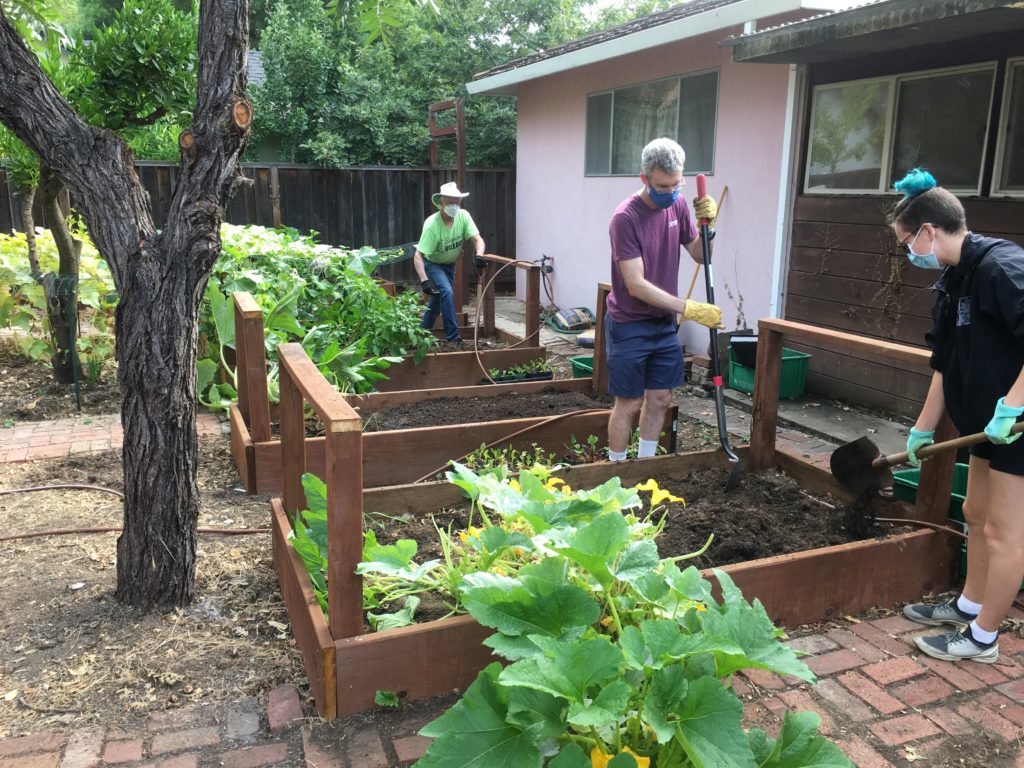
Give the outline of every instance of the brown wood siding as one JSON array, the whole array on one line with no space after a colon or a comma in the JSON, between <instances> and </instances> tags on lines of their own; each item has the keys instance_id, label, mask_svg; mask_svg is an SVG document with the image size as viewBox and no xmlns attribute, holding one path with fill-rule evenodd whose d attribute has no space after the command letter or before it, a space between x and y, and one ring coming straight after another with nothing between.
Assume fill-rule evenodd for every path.
<instances>
[{"instance_id":1,"label":"brown wood siding","mask_svg":"<svg viewBox=\"0 0 1024 768\"><path fill-rule=\"evenodd\" d=\"M784 318L881 339L924 347L924 336L931 324L932 285L939 273L911 267L907 259L897 253L895 239L886 223L886 215L896 198L877 196L823 196L799 195L795 201ZM916 416L927 391L930 371L892 366L863 357L798 343L786 346L813 354L806 385L810 392L912 417ZM1024 240L1024 201L965 199L968 224L976 233Z\"/></svg>"}]
</instances>

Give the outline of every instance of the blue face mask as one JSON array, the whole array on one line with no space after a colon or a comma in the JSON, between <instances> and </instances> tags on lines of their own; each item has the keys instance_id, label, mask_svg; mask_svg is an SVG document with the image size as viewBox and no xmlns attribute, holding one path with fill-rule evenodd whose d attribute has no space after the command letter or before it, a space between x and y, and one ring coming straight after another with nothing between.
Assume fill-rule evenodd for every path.
<instances>
[{"instance_id":1,"label":"blue face mask","mask_svg":"<svg viewBox=\"0 0 1024 768\"><path fill-rule=\"evenodd\" d=\"M921 254L914 251L913 246L920 234L920 230L908 246L908 257L912 265L920 268L936 270L942 269L942 265L938 261L936 256L933 250L926 254Z\"/></svg>"},{"instance_id":2,"label":"blue face mask","mask_svg":"<svg viewBox=\"0 0 1024 768\"><path fill-rule=\"evenodd\" d=\"M647 191L648 195L653 203L660 208L667 208L672 206L678 198L680 194L680 189L675 189L671 192L667 193L654 191L656 190L648 186Z\"/></svg>"}]
</instances>

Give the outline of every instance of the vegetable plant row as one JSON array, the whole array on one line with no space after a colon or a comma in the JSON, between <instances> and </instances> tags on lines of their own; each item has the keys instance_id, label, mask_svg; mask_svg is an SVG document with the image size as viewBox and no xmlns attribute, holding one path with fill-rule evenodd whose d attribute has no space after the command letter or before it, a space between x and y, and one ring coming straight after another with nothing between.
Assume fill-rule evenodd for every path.
<instances>
[{"instance_id":1,"label":"vegetable plant row","mask_svg":"<svg viewBox=\"0 0 1024 768\"><path fill-rule=\"evenodd\" d=\"M616 476L594 488L574 490L539 465L512 478L502 468L478 474L457 464L447 477L471 501L469 524L461 531L438 529L444 557L417 563L415 541L379 546L371 532L364 537L364 558L356 570L363 576L363 604L380 630L408 625L420 594L428 591L442 596L453 614L466 613L494 632L483 643L505 662L487 665L455 706L421 732L435 739L419 765L424 768L489 764L500 753L503 765L559 768L711 765L720 766L852 766L838 748L817 734L818 716L812 713L788 714L778 739L742 727L743 706L729 684L741 669L763 669L813 682L814 675L780 639L780 634L759 602L748 603L725 572L716 572L723 599L715 600L710 583L693 567L679 567L698 552L660 559L655 541L660 532L659 504L677 500L652 481L626 488ZM310 508L296 516L292 543L308 565L319 596L326 604L327 568L318 544L327 537L326 488L308 474L303 479ZM405 602L394 612L374 613L373 608ZM393 700L392 692L379 691L378 702Z\"/></svg>"}]
</instances>

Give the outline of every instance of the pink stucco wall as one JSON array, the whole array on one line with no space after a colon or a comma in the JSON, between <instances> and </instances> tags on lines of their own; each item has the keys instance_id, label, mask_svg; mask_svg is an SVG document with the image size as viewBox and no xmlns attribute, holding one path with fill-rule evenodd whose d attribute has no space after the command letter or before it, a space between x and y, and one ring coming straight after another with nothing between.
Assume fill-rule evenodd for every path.
<instances>
[{"instance_id":1,"label":"pink stucco wall","mask_svg":"<svg viewBox=\"0 0 1024 768\"><path fill-rule=\"evenodd\" d=\"M730 191L719 222L713 261L716 299L722 307L726 330L755 326L757 319L769 314L789 71L787 65L732 64L729 49L717 46L732 30L723 31L520 84L518 103L517 212L517 257L532 260L544 253L555 258L552 279L556 302L563 307L583 306L594 308L597 282L610 279L609 218L619 203L641 186L638 177L584 177L584 146L587 93L710 68L720 67L714 175L708 178L709 192L717 199L726 184ZM691 350L706 349L707 332L687 322L681 334ZM693 262L683 261L680 272L680 291L684 294L693 274ZM692 297L702 301L706 293L702 274ZM687 177L684 193L692 199L695 189L693 177Z\"/></svg>"}]
</instances>

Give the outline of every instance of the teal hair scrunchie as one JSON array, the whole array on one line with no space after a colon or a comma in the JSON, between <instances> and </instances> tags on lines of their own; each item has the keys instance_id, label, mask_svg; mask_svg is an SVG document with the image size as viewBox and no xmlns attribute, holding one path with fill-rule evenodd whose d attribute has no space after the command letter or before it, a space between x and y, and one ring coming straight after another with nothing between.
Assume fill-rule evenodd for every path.
<instances>
[{"instance_id":1,"label":"teal hair scrunchie","mask_svg":"<svg viewBox=\"0 0 1024 768\"><path fill-rule=\"evenodd\" d=\"M911 198L936 187L937 182L933 175L925 169L920 168L916 168L911 170L900 180L894 183L894 189L904 194L906 198Z\"/></svg>"}]
</instances>

